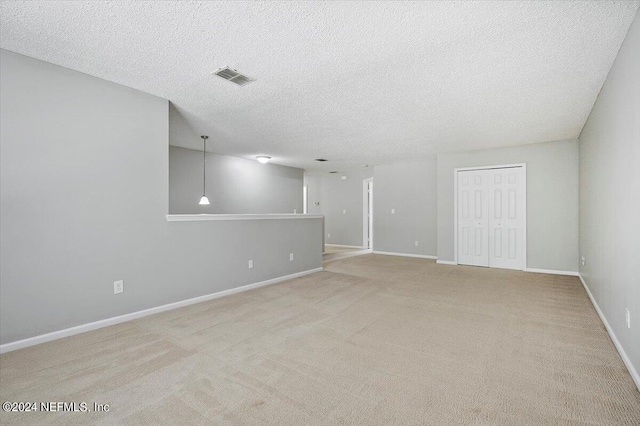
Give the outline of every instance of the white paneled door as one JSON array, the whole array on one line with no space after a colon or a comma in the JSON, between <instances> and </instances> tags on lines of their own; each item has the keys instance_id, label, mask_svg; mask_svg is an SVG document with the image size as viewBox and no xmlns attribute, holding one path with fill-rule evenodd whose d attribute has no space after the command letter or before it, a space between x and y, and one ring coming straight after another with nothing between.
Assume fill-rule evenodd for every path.
<instances>
[{"instance_id":1,"label":"white paneled door","mask_svg":"<svg viewBox=\"0 0 640 426\"><path fill-rule=\"evenodd\" d=\"M459 172L458 181L458 263L479 266L489 266L488 229L488 206L487 193L489 188L487 170L474 170L472 171Z\"/></svg>"},{"instance_id":2,"label":"white paneled door","mask_svg":"<svg viewBox=\"0 0 640 426\"><path fill-rule=\"evenodd\" d=\"M457 182L458 187L457 202L457 236L458 264L522 270L524 266L525 204L525 189L524 166L458 171Z\"/></svg>"}]
</instances>

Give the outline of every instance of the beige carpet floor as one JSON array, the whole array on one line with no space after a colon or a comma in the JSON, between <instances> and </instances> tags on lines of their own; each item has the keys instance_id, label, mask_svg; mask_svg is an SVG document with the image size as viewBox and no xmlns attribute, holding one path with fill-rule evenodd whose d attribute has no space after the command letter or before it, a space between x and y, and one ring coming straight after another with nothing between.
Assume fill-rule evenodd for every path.
<instances>
[{"instance_id":1,"label":"beige carpet floor","mask_svg":"<svg viewBox=\"0 0 640 426\"><path fill-rule=\"evenodd\" d=\"M0 400L5 401L68 401L109 404L109 413L0 413L0 424L199 424L311 425L320 424L399 425L636 425L640 424L640 395L577 278L479 268L436 265L434 261L369 254L329 263L324 272L2 355L0 359Z\"/></svg>"}]
</instances>

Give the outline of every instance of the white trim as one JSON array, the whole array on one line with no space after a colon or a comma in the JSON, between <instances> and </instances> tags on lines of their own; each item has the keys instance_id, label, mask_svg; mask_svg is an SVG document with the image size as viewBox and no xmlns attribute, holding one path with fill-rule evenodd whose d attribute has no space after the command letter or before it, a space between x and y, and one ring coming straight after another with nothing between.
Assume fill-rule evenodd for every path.
<instances>
[{"instance_id":1,"label":"white trim","mask_svg":"<svg viewBox=\"0 0 640 426\"><path fill-rule=\"evenodd\" d=\"M303 186L303 214L308 214L308 185L306 184L304 185Z\"/></svg>"},{"instance_id":2,"label":"white trim","mask_svg":"<svg viewBox=\"0 0 640 426\"><path fill-rule=\"evenodd\" d=\"M452 265L457 265L457 262L453 261L441 260L437 259L436 262L437 264Z\"/></svg>"},{"instance_id":3,"label":"white trim","mask_svg":"<svg viewBox=\"0 0 640 426\"><path fill-rule=\"evenodd\" d=\"M338 253L331 253L326 255L330 255L335 257L326 260L323 259L323 263L327 263L348 258L372 253L372 249L363 249L361 250L352 252Z\"/></svg>"},{"instance_id":4,"label":"white trim","mask_svg":"<svg viewBox=\"0 0 640 426\"><path fill-rule=\"evenodd\" d=\"M281 219L320 219L324 217L323 215L295 214L177 214L175 215L167 215L166 218L168 222L195 221L220 221L243 220L258 220Z\"/></svg>"},{"instance_id":5,"label":"white trim","mask_svg":"<svg viewBox=\"0 0 640 426\"><path fill-rule=\"evenodd\" d=\"M482 170L495 169L512 168L521 167L526 165L526 163L514 163L512 164L496 165L482 166L459 168L454 169L457 171L463 171Z\"/></svg>"},{"instance_id":6,"label":"white trim","mask_svg":"<svg viewBox=\"0 0 640 426\"><path fill-rule=\"evenodd\" d=\"M333 244L328 244L328 243L324 245L327 246L333 247L350 248L355 248L364 250L365 248L366 247L358 246L347 245Z\"/></svg>"},{"instance_id":7,"label":"white trim","mask_svg":"<svg viewBox=\"0 0 640 426\"><path fill-rule=\"evenodd\" d=\"M242 286L172 303L167 304L131 313L105 319L29 338L0 345L0 354L59 339L125 322L166 311L219 298L241 292L273 284L318 272L323 270L323 267L313 269Z\"/></svg>"},{"instance_id":8,"label":"white trim","mask_svg":"<svg viewBox=\"0 0 640 426\"><path fill-rule=\"evenodd\" d=\"M454 262L449 264L458 264L458 208L457 204L458 196L458 171L482 170L523 167L523 183L524 195L523 221L524 225L523 236L523 270L527 270L527 170L526 163L516 163L514 164L497 165L461 168L454 168Z\"/></svg>"},{"instance_id":9,"label":"white trim","mask_svg":"<svg viewBox=\"0 0 640 426\"><path fill-rule=\"evenodd\" d=\"M524 225L523 236L523 270L528 267L527 250L527 233L528 231L527 214L527 167L526 163L522 163L523 171L523 183L522 185L524 190L523 211L523 221Z\"/></svg>"},{"instance_id":10,"label":"white trim","mask_svg":"<svg viewBox=\"0 0 640 426\"><path fill-rule=\"evenodd\" d=\"M541 273L558 275L575 276L579 276L579 273L574 271L552 270L547 269L529 268L524 268L523 270L524 272Z\"/></svg>"},{"instance_id":11,"label":"white trim","mask_svg":"<svg viewBox=\"0 0 640 426\"><path fill-rule=\"evenodd\" d=\"M453 191L454 205L454 259L453 264L457 265L458 259L458 172L460 169L454 167L454 187ZM441 263L438 260L437 263Z\"/></svg>"},{"instance_id":12,"label":"white trim","mask_svg":"<svg viewBox=\"0 0 640 426\"><path fill-rule=\"evenodd\" d=\"M640 390L640 376L630 360L616 336L612 328L609 324L607 320L596 301L582 276L579 273L578 276L590 299L594 307L606 329L614 345L628 370L638 390Z\"/></svg>"},{"instance_id":13,"label":"white trim","mask_svg":"<svg viewBox=\"0 0 640 426\"><path fill-rule=\"evenodd\" d=\"M427 255L412 254L406 253L391 252L377 251L373 251L374 254L388 255L393 256L407 257L414 258L418 258L433 259L433 260L437 259L437 256Z\"/></svg>"},{"instance_id":14,"label":"white trim","mask_svg":"<svg viewBox=\"0 0 640 426\"><path fill-rule=\"evenodd\" d=\"M372 204L373 196L373 177L363 179L363 232L362 236L363 240L363 247L369 249L373 249L373 202ZM371 183L371 194L367 194L369 190L369 183ZM372 216L368 218L368 212ZM368 242L367 235L370 237ZM370 195L370 197L366 196Z\"/></svg>"}]
</instances>

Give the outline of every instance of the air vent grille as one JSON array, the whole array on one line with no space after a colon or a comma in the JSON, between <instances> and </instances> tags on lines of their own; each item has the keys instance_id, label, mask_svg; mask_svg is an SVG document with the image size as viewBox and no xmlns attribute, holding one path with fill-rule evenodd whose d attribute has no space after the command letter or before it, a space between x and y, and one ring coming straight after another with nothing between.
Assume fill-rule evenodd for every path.
<instances>
[{"instance_id":1,"label":"air vent grille","mask_svg":"<svg viewBox=\"0 0 640 426\"><path fill-rule=\"evenodd\" d=\"M226 80L241 86L243 86L256 80L242 74L235 70L228 67L226 67L214 72L214 74Z\"/></svg>"},{"instance_id":2,"label":"air vent grille","mask_svg":"<svg viewBox=\"0 0 640 426\"><path fill-rule=\"evenodd\" d=\"M231 81L241 86L243 86L253 81L255 81L254 80L246 76L242 75L239 74L238 76L230 80Z\"/></svg>"}]
</instances>

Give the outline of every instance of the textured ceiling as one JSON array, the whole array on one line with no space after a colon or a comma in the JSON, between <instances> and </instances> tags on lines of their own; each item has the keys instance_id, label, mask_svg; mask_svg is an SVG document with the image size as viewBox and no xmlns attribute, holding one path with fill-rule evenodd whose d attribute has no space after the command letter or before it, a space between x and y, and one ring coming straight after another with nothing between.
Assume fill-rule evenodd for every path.
<instances>
[{"instance_id":1,"label":"textured ceiling","mask_svg":"<svg viewBox=\"0 0 640 426\"><path fill-rule=\"evenodd\" d=\"M171 101L171 145L201 149L200 134L209 134L211 151L251 158L260 154L271 155L276 163L314 170L346 170L407 159L433 156L437 153L557 140L578 136L637 10L638 1L496 2L154 2L132 1L89 2L3 1L1 7L0 47L160 96ZM258 80L241 88L210 73L228 65ZM330 159L326 164L312 161L318 156Z\"/></svg>"}]
</instances>

